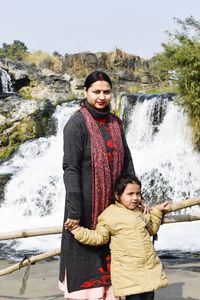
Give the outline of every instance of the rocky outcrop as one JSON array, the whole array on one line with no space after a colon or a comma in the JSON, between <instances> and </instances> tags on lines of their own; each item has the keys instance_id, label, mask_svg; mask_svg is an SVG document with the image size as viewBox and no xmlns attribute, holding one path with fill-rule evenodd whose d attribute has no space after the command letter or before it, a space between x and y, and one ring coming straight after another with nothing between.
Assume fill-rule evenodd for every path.
<instances>
[{"instance_id":1,"label":"rocky outcrop","mask_svg":"<svg viewBox=\"0 0 200 300\"><path fill-rule=\"evenodd\" d=\"M139 89L143 90L150 86L155 86L159 80L151 72L149 65L149 61L142 59L138 56L126 53L118 49L114 50L116 51L105 53L106 52L90 53L90 52L67 55L61 58L62 67L59 71L59 73L51 70L49 66L41 63L42 67L38 68L33 64L26 64L22 62L15 62L5 59L0 59L0 68L6 71L9 75L11 77L12 87L15 92L19 92L25 97L41 99L48 99L51 101L65 101L70 98L84 95L82 94L85 77L92 71L96 69L101 69L108 73L112 79L115 91L127 91L131 86L135 86Z\"/></svg>"},{"instance_id":2,"label":"rocky outcrop","mask_svg":"<svg viewBox=\"0 0 200 300\"><path fill-rule=\"evenodd\" d=\"M51 134L54 132L49 132L49 127L48 125L50 121L55 108L49 100L42 101L32 100L26 100L14 95L12 95L4 99L0 99L0 160L3 160L12 155L18 146L28 140L38 138L42 136L46 136L47 134Z\"/></svg>"},{"instance_id":3,"label":"rocky outcrop","mask_svg":"<svg viewBox=\"0 0 200 300\"><path fill-rule=\"evenodd\" d=\"M64 74L57 74L47 69L38 69L32 64L26 64L22 62L18 63L8 60L4 59L0 61L0 68L8 73L10 77L12 86L12 92L16 93L22 96L22 98L31 99L44 100L49 99L51 102L56 104L57 101L64 101L68 100L71 96L70 83L71 77ZM0 98L2 98L1 94Z\"/></svg>"},{"instance_id":4,"label":"rocky outcrop","mask_svg":"<svg viewBox=\"0 0 200 300\"><path fill-rule=\"evenodd\" d=\"M138 56L133 55L123 52L117 48L115 51L107 53L101 52L95 53L81 53L70 55L65 55L64 62L64 69L72 76L76 76L79 80L85 78L89 72L95 69L101 69L107 72L110 76L114 84L114 87L116 91L128 90L129 87L136 85L140 89L144 89L148 85L156 85L158 81L155 78L151 73L148 60L142 59Z\"/></svg>"},{"instance_id":5,"label":"rocky outcrop","mask_svg":"<svg viewBox=\"0 0 200 300\"><path fill-rule=\"evenodd\" d=\"M17 62L6 59L0 59L0 160L5 159L11 155L20 144L30 139L38 138L47 134L47 125L56 106L63 102L83 97L83 88L85 77L92 71L96 69L101 69L109 74L113 82L114 90L118 93L122 91L128 91L130 87L135 87L142 90L150 86L155 86L157 82L150 70L149 61L144 60L137 56L125 53L118 49L109 53L102 52L94 53L87 52L69 55L60 58L63 66L56 72L52 70L50 65L43 62L39 68L33 64L21 62Z\"/></svg>"}]
</instances>

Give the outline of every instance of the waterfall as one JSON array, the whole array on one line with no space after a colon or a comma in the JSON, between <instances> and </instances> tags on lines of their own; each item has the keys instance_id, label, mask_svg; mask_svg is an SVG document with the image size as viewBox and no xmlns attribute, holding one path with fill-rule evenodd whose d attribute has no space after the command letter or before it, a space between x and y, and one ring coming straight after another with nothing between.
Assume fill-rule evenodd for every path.
<instances>
[{"instance_id":1,"label":"waterfall","mask_svg":"<svg viewBox=\"0 0 200 300\"><path fill-rule=\"evenodd\" d=\"M175 201L200 195L199 179L200 169L200 154L194 151L191 139L191 131L187 122L187 117L183 110L174 103L173 98L156 96L149 97L137 95L130 96L124 96L122 100L122 116L125 120L127 140L132 154L136 171L142 182L143 188L143 194L147 202L154 203L171 198ZM64 213L64 202L65 194L62 176L63 136L63 126L79 105L72 104L58 106L54 114L54 118L57 125L57 135L46 138L42 138L24 143L14 157L0 166L0 174L11 174L11 178L6 185L4 192L4 198L0 208L0 232L14 231L26 228L33 228L62 225ZM197 238L197 233L200 228L200 221L175 224L163 224L158 234L159 238L155 245L158 250L200 251L200 242ZM51 250L60 246L60 235L36 237L11 241L0 242L1 255L18 257L24 254ZM199 212L199 208L190 208L190 212Z\"/></svg>"},{"instance_id":2,"label":"waterfall","mask_svg":"<svg viewBox=\"0 0 200 300\"><path fill-rule=\"evenodd\" d=\"M63 221L64 211L64 204L65 194L62 176L63 134L63 129L64 125L73 112L77 109L78 105L58 106L54 114L54 118L57 123L57 134L48 138L40 138L36 140L27 142L22 145L12 159L4 163L0 167L0 174L12 174L12 178L6 185L4 193L5 194L3 203L0 209L0 231L4 232L20 230L26 228L33 228L53 226L61 226ZM16 253L18 249L23 255L23 249L26 249L26 253L51 250L60 246L60 235L56 235L49 237L42 237L23 239L18 240L13 242L9 241L5 242L1 248L1 253L8 252L15 256L20 256L20 253Z\"/></svg>"},{"instance_id":3,"label":"waterfall","mask_svg":"<svg viewBox=\"0 0 200 300\"><path fill-rule=\"evenodd\" d=\"M142 182L143 188L143 196L150 204L169 199L173 199L173 201L178 201L182 199L195 197L200 195L199 175L200 173L200 153L195 151L191 139L191 130L189 126L187 117L182 108L176 105L174 101L168 101L168 98L156 96L150 99L143 97L141 102L138 95L136 102L133 98L124 97L124 107L132 106L132 110L129 116L130 120L127 130L127 139L133 158L136 171ZM166 224L162 225L158 234L159 236L156 246L157 249L166 250L200 251L200 241L197 237L197 233L200 228L200 221L195 222L191 222L175 224ZM190 213L200 213L199 207L194 207L184 211Z\"/></svg>"},{"instance_id":4,"label":"waterfall","mask_svg":"<svg viewBox=\"0 0 200 300\"><path fill-rule=\"evenodd\" d=\"M0 68L0 95L6 94L12 92L11 82L11 78L9 74L4 70Z\"/></svg>"}]
</instances>

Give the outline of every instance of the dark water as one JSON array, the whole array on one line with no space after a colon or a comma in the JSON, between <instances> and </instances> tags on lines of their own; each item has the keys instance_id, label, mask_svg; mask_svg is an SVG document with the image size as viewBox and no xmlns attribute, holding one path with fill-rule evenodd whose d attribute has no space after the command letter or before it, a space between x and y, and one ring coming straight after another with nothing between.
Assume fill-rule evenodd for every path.
<instances>
[{"instance_id":1,"label":"dark water","mask_svg":"<svg viewBox=\"0 0 200 300\"><path fill-rule=\"evenodd\" d=\"M174 250L175 251L157 251L158 254L164 266L172 268L177 266L178 264L178 268L181 269L200 273L200 252L186 252Z\"/></svg>"},{"instance_id":2,"label":"dark water","mask_svg":"<svg viewBox=\"0 0 200 300\"><path fill-rule=\"evenodd\" d=\"M170 251L165 250L163 251L159 250L157 252L164 266L168 267L172 267L177 265L181 265L181 269L189 270L197 272L200 272L200 266L196 266L195 264L200 264L200 251L194 252L189 252L176 250ZM17 251L16 249L17 241L13 240L13 241L8 243L2 242L0 244L0 260L3 259L8 259L18 261L20 261L30 256L41 254L43 252L36 250L21 250ZM45 260L47 261L51 261L59 259L59 258L60 257L56 256Z\"/></svg>"},{"instance_id":3,"label":"dark water","mask_svg":"<svg viewBox=\"0 0 200 300\"><path fill-rule=\"evenodd\" d=\"M3 243L5 242L0 243L0 260L5 259L11 260L14 261L20 261L26 258L44 253L45 252L43 252L36 250L17 250L15 249L17 244L17 241L14 240L14 241L7 243ZM57 256L46 259L45 261L50 261L57 260L58 258L58 256ZM54 250L53 248L52 251Z\"/></svg>"},{"instance_id":4,"label":"dark water","mask_svg":"<svg viewBox=\"0 0 200 300\"><path fill-rule=\"evenodd\" d=\"M162 251L157 251L157 252L159 256L162 260L162 261L166 261L173 264L174 262L185 263L200 262L200 253L199 251L195 252L188 252L175 250L173 251L169 251L166 250Z\"/></svg>"}]
</instances>

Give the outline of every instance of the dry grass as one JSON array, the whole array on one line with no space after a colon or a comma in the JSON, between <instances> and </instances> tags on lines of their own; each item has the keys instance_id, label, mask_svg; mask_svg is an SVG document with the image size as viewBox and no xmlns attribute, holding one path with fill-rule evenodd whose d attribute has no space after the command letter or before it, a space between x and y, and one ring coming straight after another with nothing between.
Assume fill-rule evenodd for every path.
<instances>
[{"instance_id":1,"label":"dry grass","mask_svg":"<svg viewBox=\"0 0 200 300\"><path fill-rule=\"evenodd\" d=\"M29 53L26 55L25 60L26 62L35 64L35 65L38 69L41 68L47 68L57 73L59 73L62 71L63 65L62 61L61 60L58 56L48 54L48 53L40 51L34 51L36 52Z\"/></svg>"}]
</instances>

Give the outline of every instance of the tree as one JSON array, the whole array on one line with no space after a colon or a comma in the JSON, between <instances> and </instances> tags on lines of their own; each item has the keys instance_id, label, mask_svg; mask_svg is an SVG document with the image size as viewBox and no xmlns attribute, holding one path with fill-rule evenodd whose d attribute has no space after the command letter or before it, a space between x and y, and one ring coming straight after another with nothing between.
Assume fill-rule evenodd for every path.
<instances>
[{"instance_id":1,"label":"tree","mask_svg":"<svg viewBox=\"0 0 200 300\"><path fill-rule=\"evenodd\" d=\"M24 43L18 40L14 40L12 44L3 43L2 48L0 48L0 57L7 58L14 60L23 60L26 54L28 49Z\"/></svg>"},{"instance_id":2,"label":"tree","mask_svg":"<svg viewBox=\"0 0 200 300\"><path fill-rule=\"evenodd\" d=\"M195 20L191 15L191 17L181 20L177 18L173 18L181 28L181 30L177 30L173 33L168 32L169 38L168 43L162 43L162 45L164 52L157 55L155 59L161 63L163 69L166 70L175 72L174 83L177 86L179 95L178 102L185 108L188 113L193 133L193 139L194 143L200 151L200 21Z\"/></svg>"}]
</instances>

